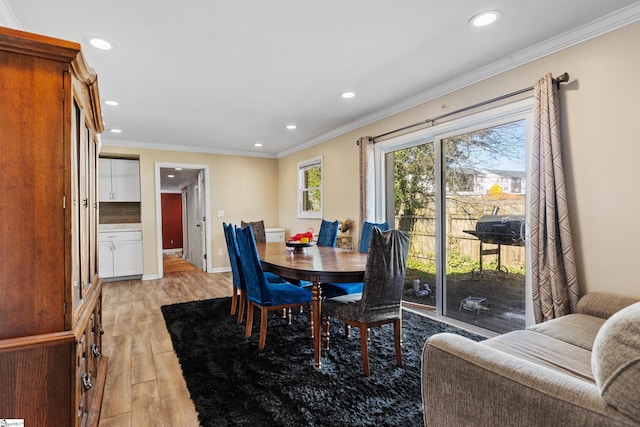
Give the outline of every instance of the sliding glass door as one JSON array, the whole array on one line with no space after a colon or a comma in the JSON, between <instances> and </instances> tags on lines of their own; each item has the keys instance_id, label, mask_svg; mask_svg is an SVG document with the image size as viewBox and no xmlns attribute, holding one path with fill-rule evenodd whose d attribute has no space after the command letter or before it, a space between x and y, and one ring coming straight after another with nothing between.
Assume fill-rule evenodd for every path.
<instances>
[{"instance_id":1,"label":"sliding glass door","mask_svg":"<svg viewBox=\"0 0 640 427\"><path fill-rule=\"evenodd\" d=\"M404 296L405 303L435 307L441 315L498 332L525 328L526 250L526 162L528 125L527 114L506 114L502 119L480 120L470 126L464 121L401 137L377 146L376 171L384 176L378 196L380 203L378 214L412 236Z\"/></svg>"},{"instance_id":2,"label":"sliding glass door","mask_svg":"<svg viewBox=\"0 0 640 427\"><path fill-rule=\"evenodd\" d=\"M525 186L525 120L519 120L441 139L443 158L443 222L445 278L443 282L443 315L499 332L525 328L525 278L526 268L524 244L526 199Z\"/></svg>"}]
</instances>

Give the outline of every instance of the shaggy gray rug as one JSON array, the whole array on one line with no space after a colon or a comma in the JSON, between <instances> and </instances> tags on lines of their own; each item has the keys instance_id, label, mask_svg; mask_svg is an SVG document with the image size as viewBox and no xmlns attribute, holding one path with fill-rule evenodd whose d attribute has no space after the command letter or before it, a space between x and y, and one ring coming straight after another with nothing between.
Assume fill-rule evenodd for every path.
<instances>
[{"instance_id":1,"label":"shaggy gray rug","mask_svg":"<svg viewBox=\"0 0 640 427\"><path fill-rule=\"evenodd\" d=\"M222 298L163 306L162 311L189 390L203 426L415 426L424 424L420 385L420 359L423 346L428 337L439 332L454 332L479 341L483 338L410 312L403 312L403 368L395 365L392 325L372 329L369 349L371 376L365 378L362 372L359 331L353 328L350 338L345 338L343 323L331 320L331 349L323 354L321 371L313 370L313 344L307 333L307 315L296 313L291 326L275 312L269 314L266 348L259 352L257 342L259 327L256 321L252 338L244 338L244 325L237 325L235 317L229 316L231 298Z\"/></svg>"}]
</instances>

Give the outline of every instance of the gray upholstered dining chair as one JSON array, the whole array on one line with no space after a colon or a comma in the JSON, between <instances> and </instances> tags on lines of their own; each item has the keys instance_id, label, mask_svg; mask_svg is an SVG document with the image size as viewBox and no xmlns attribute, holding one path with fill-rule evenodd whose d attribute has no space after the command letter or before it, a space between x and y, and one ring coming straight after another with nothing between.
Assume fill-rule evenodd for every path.
<instances>
[{"instance_id":1,"label":"gray upholstered dining chair","mask_svg":"<svg viewBox=\"0 0 640 427\"><path fill-rule=\"evenodd\" d=\"M323 348L328 349L329 341L329 317L335 317L350 326L359 327L363 368L365 376L370 375L368 352L368 328L390 323L394 324L394 337L397 366L402 366L401 342L401 301L403 292L409 244L409 238L407 234L398 230L394 230L383 232L375 226L372 230L371 239L365 272L363 291L361 295L356 294L341 296L323 301L322 308Z\"/></svg>"},{"instance_id":2,"label":"gray upholstered dining chair","mask_svg":"<svg viewBox=\"0 0 640 427\"><path fill-rule=\"evenodd\" d=\"M266 232L263 219L256 221L248 221L250 222L241 221L241 227L244 228L251 225L255 239L255 241L259 243L262 242L266 242Z\"/></svg>"},{"instance_id":3,"label":"gray upholstered dining chair","mask_svg":"<svg viewBox=\"0 0 640 427\"><path fill-rule=\"evenodd\" d=\"M362 293L363 287L363 282L335 283L329 282L331 283L324 283L322 287L322 293L324 298L331 298L343 295L358 294ZM386 231L390 229L390 225L388 222L378 223L365 222L362 228L359 245L359 251L363 253L368 253L372 230L375 226L382 231Z\"/></svg>"}]
</instances>

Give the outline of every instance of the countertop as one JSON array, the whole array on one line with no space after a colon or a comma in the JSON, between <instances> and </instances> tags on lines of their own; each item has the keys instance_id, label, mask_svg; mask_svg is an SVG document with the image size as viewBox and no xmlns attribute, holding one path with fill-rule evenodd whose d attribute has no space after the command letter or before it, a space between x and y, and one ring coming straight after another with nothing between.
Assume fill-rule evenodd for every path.
<instances>
[{"instance_id":1,"label":"countertop","mask_svg":"<svg viewBox=\"0 0 640 427\"><path fill-rule=\"evenodd\" d=\"M98 232L102 232L105 231L109 232L116 231L124 231L141 230L142 228L141 223L121 223L119 224L99 224Z\"/></svg>"}]
</instances>

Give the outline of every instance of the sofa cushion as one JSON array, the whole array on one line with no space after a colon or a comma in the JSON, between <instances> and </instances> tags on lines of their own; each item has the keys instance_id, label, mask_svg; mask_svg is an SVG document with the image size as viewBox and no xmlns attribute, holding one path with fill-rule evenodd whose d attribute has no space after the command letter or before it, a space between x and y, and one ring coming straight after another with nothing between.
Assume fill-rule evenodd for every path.
<instances>
[{"instance_id":1,"label":"sofa cushion","mask_svg":"<svg viewBox=\"0 0 640 427\"><path fill-rule=\"evenodd\" d=\"M594 341L599 330L605 322L603 318L580 314L569 314L529 327L528 330L544 334L577 346L589 351L591 351L593 346Z\"/></svg>"},{"instance_id":2,"label":"sofa cushion","mask_svg":"<svg viewBox=\"0 0 640 427\"><path fill-rule=\"evenodd\" d=\"M597 335L593 346L592 363L593 374L603 399L617 410L640 423L640 394L637 389L640 382L640 301L621 310L609 318L604 324Z\"/></svg>"},{"instance_id":3,"label":"sofa cushion","mask_svg":"<svg viewBox=\"0 0 640 427\"><path fill-rule=\"evenodd\" d=\"M594 381L591 368L591 352L558 339L530 330L520 330L507 333L482 342L481 344L490 347L519 358L554 370L563 374L572 376L588 382L593 385Z\"/></svg>"}]
</instances>

